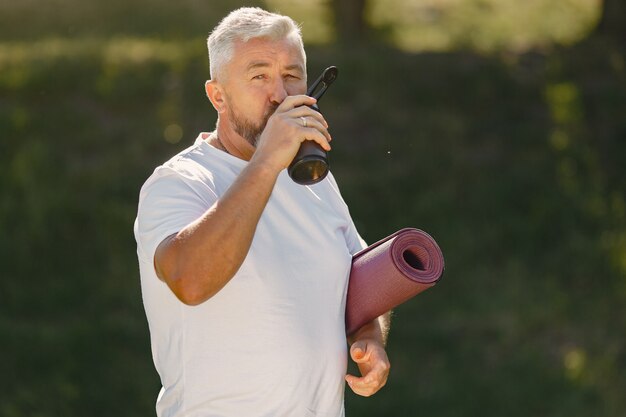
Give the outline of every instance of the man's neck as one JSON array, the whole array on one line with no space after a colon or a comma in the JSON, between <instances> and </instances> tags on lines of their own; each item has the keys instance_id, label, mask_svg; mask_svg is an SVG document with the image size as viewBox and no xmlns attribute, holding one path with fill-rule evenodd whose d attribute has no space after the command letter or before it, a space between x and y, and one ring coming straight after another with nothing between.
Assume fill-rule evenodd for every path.
<instances>
[{"instance_id":1,"label":"man's neck","mask_svg":"<svg viewBox=\"0 0 626 417\"><path fill-rule=\"evenodd\" d=\"M240 159L249 161L254 153L255 149L249 142L232 130L223 127L218 123L216 130L211 135L209 139L209 143L218 149L222 150Z\"/></svg>"},{"instance_id":2,"label":"man's neck","mask_svg":"<svg viewBox=\"0 0 626 417\"><path fill-rule=\"evenodd\" d=\"M228 151L219 138L217 131L213 131L208 134L205 139L210 145L219 150L229 153Z\"/></svg>"}]
</instances>

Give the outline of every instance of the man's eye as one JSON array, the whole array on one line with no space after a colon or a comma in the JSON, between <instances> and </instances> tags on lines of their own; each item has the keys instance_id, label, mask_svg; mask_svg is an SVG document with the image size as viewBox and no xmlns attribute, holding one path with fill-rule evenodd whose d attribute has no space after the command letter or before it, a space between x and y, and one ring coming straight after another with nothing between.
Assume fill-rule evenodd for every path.
<instances>
[{"instance_id":1,"label":"man's eye","mask_svg":"<svg viewBox=\"0 0 626 417\"><path fill-rule=\"evenodd\" d=\"M286 73L285 78L293 80L299 80L300 78L299 76L292 74L287 74Z\"/></svg>"},{"instance_id":2,"label":"man's eye","mask_svg":"<svg viewBox=\"0 0 626 417\"><path fill-rule=\"evenodd\" d=\"M260 74L260 75L253 76L252 79L255 80L262 80L266 78L264 74Z\"/></svg>"}]
</instances>

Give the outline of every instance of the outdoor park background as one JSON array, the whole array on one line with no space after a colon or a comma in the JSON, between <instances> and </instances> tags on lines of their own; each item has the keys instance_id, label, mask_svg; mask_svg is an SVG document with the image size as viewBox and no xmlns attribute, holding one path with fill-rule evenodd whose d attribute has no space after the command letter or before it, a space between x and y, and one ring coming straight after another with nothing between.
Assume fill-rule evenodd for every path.
<instances>
[{"instance_id":1,"label":"outdoor park background","mask_svg":"<svg viewBox=\"0 0 626 417\"><path fill-rule=\"evenodd\" d=\"M332 167L361 233L370 243L408 225L424 229L436 237L446 257L446 275L439 285L396 310L388 351L393 366L387 387L370 399L346 393L348 416L625 416L626 407L626 10L621 0L410 0L290 1L247 2L287 13L303 24L311 79L330 64L340 67L339 79L320 104L333 132ZM147 324L143 313L132 229L139 187L157 164L192 143L198 132L212 130L216 116L202 89L209 72L204 39L221 17L243 3L221 0L107 0L0 0L0 417L152 416L160 382L151 361Z\"/></svg>"}]
</instances>

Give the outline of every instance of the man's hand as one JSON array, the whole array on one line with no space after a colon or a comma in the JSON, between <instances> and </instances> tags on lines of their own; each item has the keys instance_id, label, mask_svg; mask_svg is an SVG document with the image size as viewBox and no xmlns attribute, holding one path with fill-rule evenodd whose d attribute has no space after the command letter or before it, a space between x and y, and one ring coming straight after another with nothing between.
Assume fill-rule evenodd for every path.
<instances>
[{"instance_id":1,"label":"man's hand","mask_svg":"<svg viewBox=\"0 0 626 417\"><path fill-rule=\"evenodd\" d=\"M328 124L321 114L309 107L316 103L316 99L303 95L298 95L287 97L276 109L272 116L268 120L264 130L260 137L251 162L262 162L267 163L278 171L288 167L303 141L310 140L317 142L321 147L327 151L331 149L329 143L332 139L328 131Z\"/></svg>"},{"instance_id":2,"label":"man's hand","mask_svg":"<svg viewBox=\"0 0 626 417\"><path fill-rule=\"evenodd\" d=\"M346 380L351 389L357 394L362 396L369 397L381 389L386 383L390 368L390 364L384 347L381 342L374 339L360 339L353 343L350 349L350 356L358 366L362 376L347 375Z\"/></svg>"}]
</instances>

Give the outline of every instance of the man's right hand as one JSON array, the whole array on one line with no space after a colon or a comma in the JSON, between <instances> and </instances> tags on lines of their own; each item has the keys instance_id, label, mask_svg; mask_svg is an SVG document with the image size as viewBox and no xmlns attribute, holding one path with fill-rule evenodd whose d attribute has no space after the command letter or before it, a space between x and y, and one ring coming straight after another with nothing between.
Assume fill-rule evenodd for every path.
<instances>
[{"instance_id":1,"label":"man's right hand","mask_svg":"<svg viewBox=\"0 0 626 417\"><path fill-rule=\"evenodd\" d=\"M259 139L256 150L250 162L254 163L265 164L279 171L288 167L304 140L313 140L328 152L331 148L329 143L332 139L328 129L328 125L321 113L309 107L318 101L314 98L304 95L289 96L279 105L274 113L268 120L265 128ZM306 127L304 122L303 117L306 121Z\"/></svg>"}]
</instances>

